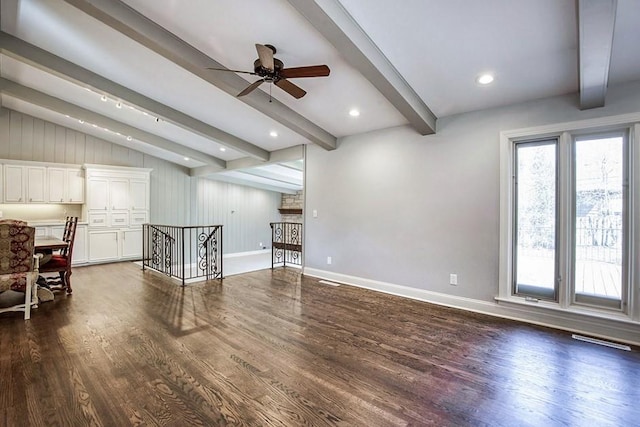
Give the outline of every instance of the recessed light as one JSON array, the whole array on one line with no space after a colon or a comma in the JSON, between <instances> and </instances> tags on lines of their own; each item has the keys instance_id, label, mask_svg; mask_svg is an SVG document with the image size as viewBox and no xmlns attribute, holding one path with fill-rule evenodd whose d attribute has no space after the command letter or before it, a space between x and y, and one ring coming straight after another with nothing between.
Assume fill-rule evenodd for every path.
<instances>
[{"instance_id":1,"label":"recessed light","mask_svg":"<svg viewBox=\"0 0 640 427\"><path fill-rule=\"evenodd\" d=\"M83 124L84 122L85 121L81 119L77 120L79 121L79 123Z\"/></svg>"},{"instance_id":2,"label":"recessed light","mask_svg":"<svg viewBox=\"0 0 640 427\"><path fill-rule=\"evenodd\" d=\"M351 109L349 112L349 115L353 117L358 117L360 114L359 110L355 109Z\"/></svg>"},{"instance_id":3,"label":"recessed light","mask_svg":"<svg viewBox=\"0 0 640 427\"><path fill-rule=\"evenodd\" d=\"M131 136L127 136L126 140L127 138L127 141L131 141L132 139L132 137Z\"/></svg>"},{"instance_id":4,"label":"recessed light","mask_svg":"<svg viewBox=\"0 0 640 427\"><path fill-rule=\"evenodd\" d=\"M275 131L271 131L269 135L274 138L276 138L278 135L279 134Z\"/></svg>"},{"instance_id":5,"label":"recessed light","mask_svg":"<svg viewBox=\"0 0 640 427\"><path fill-rule=\"evenodd\" d=\"M493 82L495 80L494 79L493 75L489 74L482 74L476 79L477 83L481 84L482 85L487 85Z\"/></svg>"},{"instance_id":6,"label":"recessed light","mask_svg":"<svg viewBox=\"0 0 640 427\"><path fill-rule=\"evenodd\" d=\"M115 106L117 107L115 108L121 109L122 107L122 103L119 101L118 101Z\"/></svg>"},{"instance_id":7,"label":"recessed light","mask_svg":"<svg viewBox=\"0 0 640 427\"><path fill-rule=\"evenodd\" d=\"M189 161L190 160L189 157L184 157L185 162L186 161Z\"/></svg>"},{"instance_id":8,"label":"recessed light","mask_svg":"<svg viewBox=\"0 0 640 427\"><path fill-rule=\"evenodd\" d=\"M101 101L106 102L108 99L106 95L102 95L101 100Z\"/></svg>"},{"instance_id":9,"label":"recessed light","mask_svg":"<svg viewBox=\"0 0 640 427\"><path fill-rule=\"evenodd\" d=\"M220 147L220 151L225 152L226 150L226 148L224 147Z\"/></svg>"}]
</instances>

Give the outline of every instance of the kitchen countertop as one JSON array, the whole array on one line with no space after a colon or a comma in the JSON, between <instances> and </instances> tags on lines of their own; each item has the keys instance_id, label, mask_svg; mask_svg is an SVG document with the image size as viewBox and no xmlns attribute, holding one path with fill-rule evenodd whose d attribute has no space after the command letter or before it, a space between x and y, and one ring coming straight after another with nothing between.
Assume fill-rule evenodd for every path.
<instances>
[{"instance_id":1,"label":"kitchen countertop","mask_svg":"<svg viewBox=\"0 0 640 427\"><path fill-rule=\"evenodd\" d=\"M50 220L43 220L27 221L28 225L31 226L35 227L52 226L62 226L66 225L64 220L58 220L52 219ZM88 225L88 222L79 220L77 224L80 225Z\"/></svg>"}]
</instances>

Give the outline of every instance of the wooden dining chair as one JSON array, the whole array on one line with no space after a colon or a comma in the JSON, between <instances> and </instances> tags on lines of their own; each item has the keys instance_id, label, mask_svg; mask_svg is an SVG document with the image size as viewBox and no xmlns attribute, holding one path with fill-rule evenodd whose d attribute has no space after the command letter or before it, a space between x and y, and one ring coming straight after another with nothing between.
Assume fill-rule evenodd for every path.
<instances>
[{"instance_id":1,"label":"wooden dining chair","mask_svg":"<svg viewBox=\"0 0 640 427\"><path fill-rule=\"evenodd\" d=\"M0 293L7 291L23 292L25 294L24 303L16 304L9 307L1 308L0 312L15 311L24 311L25 320L30 319L31 307L37 307L37 297L38 257L34 256L35 228L27 226L25 222L6 220L0 223Z\"/></svg>"},{"instance_id":2,"label":"wooden dining chair","mask_svg":"<svg viewBox=\"0 0 640 427\"><path fill-rule=\"evenodd\" d=\"M58 273L59 278L47 279L47 286L53 290L60 289L64 289L68 295L72 293L70 277L72 273L71 265L72 263L73 247L75 239L78 217L67 217L62 239L68 245L57 254L52 254L51 259L44 264L40 266L40 273Z\"/></svg>"}]
</instances>

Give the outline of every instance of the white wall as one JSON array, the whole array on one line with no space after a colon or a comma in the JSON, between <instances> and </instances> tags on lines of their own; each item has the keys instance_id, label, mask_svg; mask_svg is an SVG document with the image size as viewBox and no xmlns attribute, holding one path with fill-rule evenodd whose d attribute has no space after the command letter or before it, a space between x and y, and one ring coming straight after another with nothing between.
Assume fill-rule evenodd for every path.
<instances>
[{"instance_id":1,"label":"white wall","mask_svg":"<svg viewBox=\"0 0 640 427\"><path fill-rule=\"evenodd\" d=\"M270 243L269 222L279 220L278 208L281 194L243 186L190 177L186 168L98 138L11 110L0 108L0 158L4 159L76 164L97 164L151 168L150 197L151 223L178 225L193 225L224 224L224 253L258 250L259 242Z\"/></svg>"},{"instance_id":2,"label":"white wall","mask_svg":"<svg viewBox=\"0 0 640 427\"><path fill-rule=\"evenodd\" d=\"M388 129L340 139L338 150L326 151L312 146L308 147L306 160L305 249L305 273L353 282L360 279L383 282L421 290L492 303L498 293L500 156L499 135L501 131L640 111L640 83L609 89L605 107L586 111L577 109L577 94L506 107L440 118L435 135L421 136L407 127ZM449 273L458 273L459 286L449 284ZM332 265L327 265L327 256L332 256ZM318 218L312 218L313 209L318 211Z\"/></svg>"}]
</instances>

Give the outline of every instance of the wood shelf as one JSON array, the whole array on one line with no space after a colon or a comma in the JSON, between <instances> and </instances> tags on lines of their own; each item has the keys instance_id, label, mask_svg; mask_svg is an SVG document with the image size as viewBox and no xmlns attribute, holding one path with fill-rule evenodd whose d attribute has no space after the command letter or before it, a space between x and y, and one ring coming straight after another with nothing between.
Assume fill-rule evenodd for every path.
<instances>
[{"instance_id":1,"label":"wood shelf","mask_svg":"<svg viewBox=\"0 0 640 427\"><path fill-rule=\"evenodd\" d=\"M302 209L300 208L280 208L278 209L280 213L280 214L293 215L302 215Z\"/></svg>"}]
</instances>

